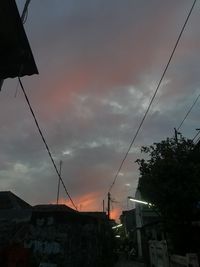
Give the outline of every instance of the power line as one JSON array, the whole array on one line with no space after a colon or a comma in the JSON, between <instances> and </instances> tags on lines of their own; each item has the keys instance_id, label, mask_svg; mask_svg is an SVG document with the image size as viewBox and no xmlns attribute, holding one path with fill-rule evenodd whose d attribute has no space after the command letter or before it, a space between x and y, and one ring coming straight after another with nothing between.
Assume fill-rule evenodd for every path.
<instances>
[{"instance_id":1,"label":"power line","mask_svg":"<svg viewBox=\"0 0 200 267\"><path fill-rule=\"evenodd\" d=\"M38 130L44 144L49 156L57 174L63 186L65 191L71 202L74 208L77 210L77 208L69 193L68 192L63 180L60 174L53 158L51 152L47 143L42 132L35 115L32 107L29 100L27 95L25 91L25 89L20 78L21 77L18 77L19 83L22 90L25 98L30 110L33 117Z\"/></svg>"},{"instance_id":2,"label":"power line","mask_svg":"<svg viewBox=\"0 0 200 267\"><path fill-rule=\"evenodd\" d=\"M25 24L28 16L28 7L31 1L32 0L26 0L26 2L23 9L21 17L22 23Z\"/></svg>"},{"instance_id":3,"label":"power line","mask_svg":"<svg viewBox=\"0 0 200 267\"><path fill-rule=\"evenodd\" d=\"M123 159L122 160L118 170L111 185L110 186L108 191L110 192L115 183L118 176L125 161L130 151L130 150L134 143L143 124L146 118L152 104L154 100L162 82L165 75L170 64L174 54L179 42L185 28L197 0L194 0L194 1L191 8L183 25L179 35L173 49L169 59L165 67L161 77L159 81L155 91L152 97L145 113L134 136Z\"/></svg>"},{"instance_id":4,"label":"power line","mask_svg":"<svg viewBox=\"0 0 200 267\"><path fill-rule=\"evenodd\" d=\"M185 116L178 127L177 128L177 132L179 130L188 116L197 102L200 96L200 93L195 100L192 105L189 109Z\"/></svg>"},{"instance_id":5,"label":"power line","mask_svg":"<svg viewBox=\"0 0 200 267\"><path fill-rule=\"evenodd\" d=\"M196 133L192 140L193 142L200 133L200 130L198 129L196 130L199 132Z\"/></svg>"},{"instance_id":6,"label":"power line","mask_svg":"<svg viewBox=\"0 0 200 267\"><path fill-rule=\"evenodd\" d=\"M200 139L200 137L195 141L195 145L197 145L199 143Z\"/></svg>"}]
</instances>

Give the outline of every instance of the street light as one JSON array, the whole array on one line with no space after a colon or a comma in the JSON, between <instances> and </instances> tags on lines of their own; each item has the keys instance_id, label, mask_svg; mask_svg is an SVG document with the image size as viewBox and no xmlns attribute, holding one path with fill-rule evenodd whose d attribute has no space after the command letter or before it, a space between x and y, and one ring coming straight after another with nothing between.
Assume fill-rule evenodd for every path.
<instances>
[{"instance_id":1,"label":"street light","mask_svg":"<svg viewBox=\"0 0 200 267\"><path fill-rule=\"evenodd\" d=\"M123 225L124 224L119 224L117 225L112 227L112 229L116 229L122 227Z\"/></svg>"},{"instance_id":2,"label":"street light","mask_svg":"<svg viewBox=\"0 0 200 267\"><path fill-rule=\"evenodd\" d=\"M135 211L136 221L137 234L138 252L138 256L141 257L142 257L142 242L141 233L141 229L143 225L142 218L141 208L140 205L136 205ZM127 198L131 201L135 202L139 204L146 205L160 218L161 218L161 214L157 211L157 209L155 205L149 202L137 199L133 197L129 196ZM140 195L137 197L140 198Z\"/></svg>"},{"instance_id":3,"label":"street light","mask_svg":"<svg viewBox=\"0 0 200 267\"><path fill-rule=\"evenodd\" d=\"M130 196L128 196L128 198L130 201L145 205L147 205L152 208L153 211L160 217L161 217L161 215L157 210L154 204L153 204L149 202L144 201L136 199Z\"/></svg>"},{"instance_id":4,"label":"street light","mask_svg":"<svg viewBox=\"0 0 200 267\"><path fill-rule=\"evenodd\" d=\"M142 257L142 242L141 233L142 223L143 225L142 221L142 217L140 209L140 205L136 205L135 213L136 219L137 240L138 248L138 255L141 259ZM139 204L146 205L153 208L154 205L153 204L146 201L144 201L134 198L130 196L128 196L128 199L131 201L135 202Z\"/></svg>"},{"instance_id":5,"label":"street light","mask_svg":"<svg viewBox=\"0 0 200 267\"><path fill-rule=\"evenodd\" d=\"M135 202L146 205L151 206L153 206L153 204L148 202L139 200L134 198L130 196L128 196L128 199L131 201Z\"/></svg>"}]
</instances>

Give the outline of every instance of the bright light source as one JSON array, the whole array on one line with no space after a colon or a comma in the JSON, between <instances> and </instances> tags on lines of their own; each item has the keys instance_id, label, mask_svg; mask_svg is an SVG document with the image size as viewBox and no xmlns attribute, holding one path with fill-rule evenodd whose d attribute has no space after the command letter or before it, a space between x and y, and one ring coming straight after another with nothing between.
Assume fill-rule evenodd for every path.
<instances>
[{"instance_id":1,"label":"bright light source","mask_svg":"<svg viewBox=\"0 0 200 267\"><path fill-rule=\"evenodd\" d=\"M117 235L114 237L119 238L120 238L120 235Z\"/></svg>"},{"instance_id":2,"label":"bright light source","mask_svg":"<svg viewBox=\"0 0 200 267\"><path fill-rule=\"evenodd\" d=\"M112 229L116 229L117 228L122 227L122 224L118 224L120 225L113 226Z\"/></svg>"},{"instance_id":3,"label":"bright light source","mask_svg":"<svg viewBox=\"0 0 200 267\"><path fill-rule=\"evenodd\" d=\"M148 202L135 199L131 197L128 197L129 200L135 202L146 205L152 206L152 204Z\"/></svg>"}]
</instances>

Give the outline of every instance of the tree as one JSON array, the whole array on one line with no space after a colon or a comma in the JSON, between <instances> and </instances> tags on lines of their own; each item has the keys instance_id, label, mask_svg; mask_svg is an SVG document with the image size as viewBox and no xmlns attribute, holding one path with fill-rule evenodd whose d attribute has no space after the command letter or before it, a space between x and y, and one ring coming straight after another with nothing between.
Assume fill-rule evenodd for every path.
<instances>
[{"instance_id":1,"label":"tree","mask_svg":"<svg viewBox=\"0 0 200 267\"><path fill-rule=\"evenodd\" d=\"M181 229L191 227L193 221L199 219L199 211L198 207L200 202L200 145L195 145L193 141L185 138L181 136L179 140L172 138L168 138L159 143L155 143L151 146L147 147L142 147L142 152L148 155L147 159L138 159L137 162L139 164L140 176L138 186L143 198L147 201L153 203L160 213L166 225L181 235Z\"/></svg>"}]
</instances>

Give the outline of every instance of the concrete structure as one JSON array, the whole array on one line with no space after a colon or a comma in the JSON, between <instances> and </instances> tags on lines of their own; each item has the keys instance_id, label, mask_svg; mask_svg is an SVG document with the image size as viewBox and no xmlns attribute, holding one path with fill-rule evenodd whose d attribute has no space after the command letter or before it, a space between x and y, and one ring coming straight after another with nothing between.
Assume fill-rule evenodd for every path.
<instances>
[{"instance_id":1,"label":"concrete structure","mask_svg":"<svg viewBox=\"0 0 200 267\"><path fill-rule=\"evenodd\" d=\"M1 217L0 256L0 266L10 266L8 262L12 261L12 266L35 266L45 266L49 264L57 267L72 266L76 267L81 266L112 266L113 237L110 225L105 214L93 212L82 214L65 205L39 205L32 207L27 203L12 193L10 192L0 192L0 214L5 215Z\"/></svg>"},{"instance_id":2,"label":"concrete structure","mask_svg":"<svg viewBox=\"0 0 200 267\"><path fill-rule=\"evenodd\" d=\"M123 225L125 231L126 237L131 238L133 234L136 230L136 222L135 209L131 209L131 210L122 211L122 213L120 217L120 220Z\"/></svg>"},{"instance_id":3,"label":"concrete structure","mask_svg":"<svg viewBox=\"0 0 200 267\"><path fill-rule=\"evenodd\" d=\"M137 234L138 253L138 257L141 258L145 255L147 258L148 250L148 241L152 239L158 239L158 232L159 227L158 226L160 222L160 218L157 212L155 212L155 208L152 206L145 205L136 202L135 205L136 222ZM141 194L138 188L135 195L135 199L142 200ZM161 240L163 237L161 233L161 235Z\"/></svg>"},{"instance_id":4,"label":"concrete structure","mask_svg":"<svg viewBox=\"0 0 200 267\"><path fill-rule=\"evenodd\" d=\"M103 219L95 213L82 214L64 205L38 205L33 208L33 211L28 236L24 241L25 247L31 249L34 261L38 264L43 262L44 255L49 262L56 264L59 266L102 266L107 265L112 254L112 233L107 220Z\"/></svg>"},{"instance_id":5,"label":"concrete structure","mask_svg":"<svg viewBox=\"0 0 200 267\"><path fill-rule=\"evenodd\" d=\"M108 216L107 216L106 212L95 212L91 211L89 212L79 212L80 214L92 217L103 220L107 221L108 220Z\"/></svg>"}]
</instances>

